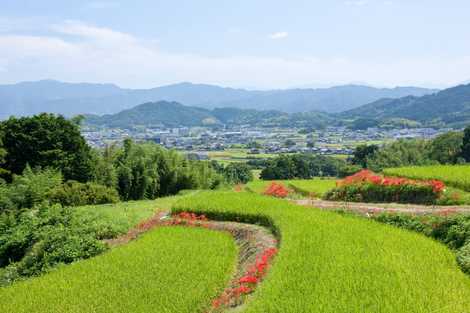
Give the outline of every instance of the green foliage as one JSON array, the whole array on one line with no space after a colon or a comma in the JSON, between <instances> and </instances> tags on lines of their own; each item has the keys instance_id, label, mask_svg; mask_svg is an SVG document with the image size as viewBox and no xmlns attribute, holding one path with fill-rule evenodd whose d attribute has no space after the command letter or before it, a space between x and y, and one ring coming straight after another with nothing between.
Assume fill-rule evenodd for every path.
<instances>
[{"instance_id":1,"label":"green foliage","mask_svg":"<svg viewBox=\"0 0 470 313\"><path fill-rule=\"evenodd\" d=\"M406 96L402 98L394 99L382 99L339 114L344 117L369 118L380 119L378 120L387 119L398 118L421 122L427 125L446 125L457 128L469 123L470 117L469 111L470 107L470 85L461 85L455 87L443 90L437 93L420 97L412 96Z\"/></svg>"},{"instance_id":2,"label":"green foliage","mask_svg":"<svg viewBox=\"0 0 470 313\"><path fill-rule=\"evenodd\" d=\"M42 170L38 169L32 170L28 165L22 175L14 175L12 184L6 185L7 184L0 185L0 211L11 210L25 208L32 208L48 200L48 195L51 190L61 185L62 181L62 175L57 170L49 169Z\"/></svg>"},{"instance_id":3,"label":"green foliage","mask_svg":"<svg viewBox=\"0 0 470 313\"><path fill-rule=\"evenodd\" d=\"M57 116L52 114L41 114L35 116L18 118L12 117L7 120L0 123L0 128L4 134L9 134L3 137L3 145L6 152L5 161L2 167L9 172L18 175L22 173L28 164L33 168L39 167L44 168L48 167L60 170L66 180L76 180L81 182L85 182L93 177L93 172L90 149L81 135L78 125L77 125L61 116ZM11 175L6 179L11 180Z\"/></svg>"},{"instance_id":4,"label":"green foliage","mask_svg":"<svg viewBox=\"0 0 470 313\"><path fill-rule=\"evenodd\" d=\"M385 168L406 166L415 165L428 165L437 163L437 161L431 160L429 156L429 152L430 142L423 140L399 140L384 146L367 159L367 167L374 171L379 172Z\"/></svg>"},{"instance_id":5,"label":"green foliage","mask_svg":"<svg viewBox=\"0 0 470 313\"><path fill-rule=\"evenodd\" d=\"M97 255L106 249L105 243L101 242L98 234L103 234L102 230L91 220L76 218L73 214L72 209L64 208L57 206L42 206L36 211L25 211L18 213L5 213L0 216L0 227L2 231L0 237L0 267L7 267L3 272L6 276L0 277L0 285L10 283L12 278L26 277L40 274L60 263L70 263L77 260Z\"/></svg>"},{"instance_id":6,"label":"green foliage","mask_svg":"<svg viewBox=\"0 0 470 313\"><path fill-rule=\"evenodd\" d=\"M380 148L376 145L360 145L356 147L352 160L352 164L361 166L363 168L367 168L367 164L369 159L372 158L379 149Z\"/></svg>"},{"instance_id":7,"label":"green foliage","mask_svg":"<svg viewBox=\"0 0 470 313\"><path fill-rule=\"evenodd\" d=\"M76 206L91 205L111 203L115 203L119 201L119 195L116 189L90 182L86 183L82 183L71 181L69 181L56 187L49 192L48 199L52 204L60 204L63 206Z\"/></svg>"},{"instance_id":8,"label":"green foliage","mask_svg":"<svg viewBox=\"0 0 470 313\"><path fill-rule=\"evenodd\" d=\"M433 139L430 145L430 158L442 164L456 164L458 161L462 153L462 149L463 135L461 132L448 132Z\"/></svg>"},{"instance_id":9,"label":"green foliage","mask_svg":"<svg viewBox=\"0 0 470 313\"><path fill-rule=\"evenodd\" d=\"M198 228L167 227L153 230L136 240L124 246L115 248L104 254L94 258L59 268L49 274L4 288L0 288L0 306L3 312L27 313L36 312L84 313L135 312L189 313L210 311L211 301L221 293L228 282L236 264L237 248L229 234Z\"/></svg>"},{"instance_id":10,"label":"green foliage","mask_svg":"<svg viewBox=\"0 0 470 313\"><path fill-rule=\"evenodd\" d=\"M457 252L457 262L462 269L465 273L470 274L470 240L468 243Z\"/></svg>"},{"instance_id":11,"label":"green foliage","mask_svg":"<svg viewBox=\"0 0 470 313\"><path fill-rule=\"evenodd\" d=\"M332 157L304 154L296 154L294 155L281 155L267 161L267 166L261 172L260 177L265 180L288 179L292 179L296 178L303 179L307 179L320 176L337 176L339 169L346 164L344 161Z\"/></svg>"},{"instance_id":12,"label":"green foliage","mask_svg":"<svg viewBox=\"0 0 470 313\"><path fill-rule=\"evenodd\" d=\"M226 180L230 183L234 184L238 184L240 183L245 184L254 179L253 174L251 169L247 164L243 163L229 163L223 170L223 174Z\"/></svg>"},{"instance_id":13,"label":"green foliage","mask_svg":"<svg viewBox=\"0 0 470 313\"><path fill-rule=\"evenodd\" d=\"M372 127L376 127L380 124L379 123L377 120L373 119L361 118L357 118L359 119L356 119L351 123L350 128L354 130L365 130Z\"/></svg>"},{"instance_id":14,"label":"green foliage","mask_svg":"<svg viewBox=\"0 0 470 313\"><path fill-rule=\"evenodd\" d=\"M465 160L466 162L470 162L470 126L467 126L464 131L464 135L462 141L462 146L461 151L462 149L461 155Z\"/></svg>"},{"instance_id":15,"label":"green foliage","mask_svg":"<svg viewBox=\"0 0 470 313\"><path fill-rule=\"evenodd\" d=\"M297 206L286 201L249 193L217 192L201 192L177 202L173 211L191 211L214 219L257 223L270 227L281 239L279 252L262 286L250 298L243 310L248 313L269 312L376 312L389 313L404 312L427 313L435 311L444 313L465 312L470 306L470 279L456 267L455 256L446 247L421 235L386 226L365 219Z\"/></svg>"},{"instance_id":16,"label":"green foliage","mask_svg":"<svg viewBox=\"0 0 470 313\"><path fill-rule=\"evenodd\" d=\"M340 167L338 173L338 177L342 178L353 175L358 172L362 169L362 166L356 165L352 164L354 165L346 165L342 167Z\"/></svg>"},{"instance_id":17,"label":"green foliage","mask_svg":"<svg viewBox=\"0 0 470 313\"><path fill-rule=\"evenodd\" d=\"M400 203L429 204L435 204L439 198L438 194L434 192L432 186L416 185L409 184L407 185L394 185L386 186L368 183L363 184L356 184L340 186L331 190L325 194L325 199L335 201L363 202L372 203L391 203L389 202Z\"/></svg>"},{"instance_id":18,"label":"green foliage","mask_svg":"<svg viewBox=\"0 0 470 313\"><path fill-rule=\"evenodd\" d=\"M117 171L115 167L116 158L119 150L115 145L106 145L103 149L98 151L96 150L93 151L94 167L94 181L101 185L103 185L112 188L117 188Z\"/></svg>"},{"instance_id":19,"label":"green foliage","mask_svg":"<svg viewBox=\"0 0 470 313\"><path fill-rule=\"evenodd\" d=\"M118 151L115 161L115 168L117 175L117 185L120 196L122 200L154 199L158 197L175 194L184 189L211 189L215 188L221 184L223 179L212 167L209 162L193 161L187 160L174 151L167 150L158 145L152 143L140 144L135 144L130 140L126 140L122 149Z\"/></svg>"}]
</instances>

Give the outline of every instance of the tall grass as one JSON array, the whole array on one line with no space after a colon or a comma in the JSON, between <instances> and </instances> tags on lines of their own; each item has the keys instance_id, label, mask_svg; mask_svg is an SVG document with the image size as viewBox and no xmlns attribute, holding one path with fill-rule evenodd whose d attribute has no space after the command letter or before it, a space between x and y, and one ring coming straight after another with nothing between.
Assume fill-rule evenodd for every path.
<instances>
[{"instance_id":1,"label":"tall grass","mask_svg":"<svg viewBox=\"0 0 470 313\"><path fill-rule=\"evenodd\" d=\"M457 267L453 253L444 246L421 235L377 223L373 221L297 206L286 201L257 195L252 193L205 192L177 202L173 211L190 210L205 214L213 218L257 222L272 227L280 235L280 250L266 279L248 302L244 312L296 313L305 312L351 313L376 312L390 313L403 312L427 313L432 312L448 313L470 312L470 279Z\"/></svg>"},{"instance_id":2,"label":"tall grass","mask_svg":"<svg viewBox=\"0 0 470 313\"><path fill-rule=\"evenodd\" d=\"M419 166L396 168L390 168L383 171L385 175L405 177L415 179L438 179L450 186L462 189L466 191L470 191L470 165L438 165L436 166Z\"/></svg>"},{"instance_id":3,"label":"tall grass","mask_svg":"<svg viewBox=\"0 0 470 313\"><path fill-rule=\"evenodd\" d=\"M44 276L15 284L5 288L0 288L0 312L5 313L113 313L117 312L128 313L183 313L204 312L210 305L210 300L216 297L223 289L229 280L235 265L237 250L235 244L228 234L220 233L204 229L173 227L156 229L128 245L115 248L101 256L62 267Z\"/></svg>"}]
</instances>

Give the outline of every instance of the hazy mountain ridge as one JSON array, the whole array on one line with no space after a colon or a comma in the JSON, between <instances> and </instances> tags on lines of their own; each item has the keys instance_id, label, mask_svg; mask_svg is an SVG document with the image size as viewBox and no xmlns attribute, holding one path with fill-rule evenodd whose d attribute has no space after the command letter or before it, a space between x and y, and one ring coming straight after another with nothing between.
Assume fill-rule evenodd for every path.
<instances>
[{"instance_id":1,"label":"hazy mountain ridge","mask_svg":"<svg viewBox=\"0 0 470 313\"><path fill-rule=\"evenodd\" d=\"M126 128L132 128L138 126L152 127L154 126L177 127L208 126L237 125L268 126L283 126L314 127L325 126L328 122L332 121L328 114L319 112L312 112L291 114L274 110L262 111L250 109L228 108L217 108L212 110L191 106L186 106L176 102L160 101L158 102L150 102L139 105L131 109L124 110L116 114L99 116L93 115L86 115L85 124L95 126L100 126Z\"/></svg>"},{"instance_id":2,"label":"hazy mountain ridge","mask_svg":"<svg viewBox=\"0 0 470 313\"><path fill-rule=\"evenodd\" d=\"M191 106L196 106L209 109L224 107L264 110L277 110L285 112L304 112L311 111L338 112L356 107L385 97L398 98L407 95L419 96L435 92L437 90L411 87L383 88L375 88L366 86L350 85L316 89L294 89L261 91L229 88L203 84L181 83L149 89L124 89L112 84L65 83L51 80L45 80L36 82L27 82L10 85L0 85L0 100L2 104L0 111L0 117L6 117L10 115L29 115L44 112L60 113L68 116L85 113L92 114L113 114L146 102L167 101L174 101Z\"/></svg>"},{"instance_id":3,"label":"hazy mountain ridge","mask_svg":"<svg viewBox=\"0 0 470 313\"><path fill-rule=\"evenodd\" d=\"M442 124L459 127L467 124L470 120L470 84L465 85L461 85L443 90L437 93L420 97L410 96L397 99L382 99L354 109L343 112L338 116L342 117L351 117L376 119L397 118L401 118L418 121L424 123L431 123Z\"/></svg>"}]
</instances>

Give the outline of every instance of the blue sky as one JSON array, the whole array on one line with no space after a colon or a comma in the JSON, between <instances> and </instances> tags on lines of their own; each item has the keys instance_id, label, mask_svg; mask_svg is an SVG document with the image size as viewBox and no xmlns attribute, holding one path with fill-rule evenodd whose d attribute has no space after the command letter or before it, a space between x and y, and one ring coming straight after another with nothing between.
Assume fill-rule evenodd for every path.
<instances>
[{"instance_id":1,"label":"blue sky","mask_svg":"<svg viewBox=\"0 0 470 313\"><path fill-rule=\"evenodd\" d=\"M183 81L253 88L286 88L300 86L325 86L359 82L379 86L414 85L432 87L446 87L470 80L470 2L461 0L438 1L430 0L334 0L326 1L204 0L182 1L106 0L100 1L2 0L0 15L0 84L49 78L73 82L110 82L126 87L151 87Z\"/></svg>"}]
</instances>

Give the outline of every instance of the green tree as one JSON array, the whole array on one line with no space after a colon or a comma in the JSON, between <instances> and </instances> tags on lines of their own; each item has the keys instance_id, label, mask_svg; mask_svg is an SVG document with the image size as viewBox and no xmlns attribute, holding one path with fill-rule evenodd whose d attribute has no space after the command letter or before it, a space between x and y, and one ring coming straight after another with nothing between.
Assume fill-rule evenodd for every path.
<instances>
[{"instance_id":1,"label":"green tree","mask_svg":"<svg viewBox=\"0 0 470 313\"><path fill-rule=\"evenodd\" d=\"M12 117L0 124L3 133L8 134L8 136L4 136L3 141L6 154L3 168L13 174L21 174L28 164L33 168L39 167L44 168L48 167L60 170L66 180L73 180L84 182L90 180L93 176L93 165L91 155L91 150L84 139L81 135L78 125L60 116L44 113L39 115L28 117L16 118ZM12 180L11 175L6 179Z\"/></svg>"},{"instance_id":2,"label":"green tree","mask_svg":"<svg viewBox=\"0 0 470 313\"><path fill-rule=\"evenodd\" d=\"M346 165L345 161L332 157L307 154L295 154L293 155L281 155L268 161L267 165L261 172L260 177L265 180L280 179L291 179L296 178L307 179L319 176L337 176L340 168L344 167Z\"/></svg>"},{"instance_id":3,"label":"green tree","mask_svg":"<svg viewBox=\"0 0 470 313\"><path fill-rule=\"evenodd\" d=\"M358 146L357 146L354 152L352 160L352 164L362 166L360 167L367 168L367 164L369 159L380 149L377 145L360 145Z\"/></svg>"},{"instance_id":4,"label":"green tree","mask_svg":"<svg viewBox=\"0 0 470 313\"><path fill-rule=\"evenodd\" d=\"M160 146L153 143L136 144L130 140L126 140L121 149L117 152L114 165L117 175L117 187L122 200L154 199L154 198L178 193L181 189L205 189L214 188L219 185L222 180L221 176L215 171L209 162L187 160L175 151L167 150Z\"/></svg>"},{"instance_id":5,"label":"green tree","mask_svg":"<svg viewBox=\"0 0 470 313\"><path fill-rule=\"evenodd\" d=\"M437 163L436 161L430 159L429 155L430 153L430 142L425 140L398 140L383 147L367 160L367 167L375 171L382 171L384 168L397 167L419 165L429 165Z\"/></svg>"},{"instance_id":6,"label":"green tree","mask_svg":"<svg viewBox=\"0 0 470 313\"><path fill-rule=\"evenodd\" d=\"M247 164L243 163L231 163L225 167L224 172L224 176L228 182L236 184L241 183L245 184L246 183L253 180L253 176L252 172L250 168Z\"/></svg>"},{"instance_id":7,"label":"green tree","mask_svg":"<svg viewBox=\"0 0 470 313\"><path fill-rule=\"evenodd\" d=\"M469 126L465 128L464 133L462 145L462 150L461 155L465 160L466 162L470 162L470 126Z\"/></svg>"},{"instance_id":8,"label":"green tree","mask_svg":"<svg viewBox=\"0 0 470 313\"><path fill-rule=\"evenodd\" d=\"M6 155L6 151L3 146L3 133L0 128L0 177L4 177L8 175L9 172L3 168L4 166L5 159Z\"/></svg>"},{"instance_id":9,"label":"green tree","mask_svg":"<svg viewBox=\"0 0 470 313\"><path fill-rule=\"evenodd\" d=\"M462 153L463 133L459 132L448 132L441 135L432 140L430 147L430 158L437 161L442 164L453 164L457 163L458 159Z\"/></svg>"}]
</instances>

